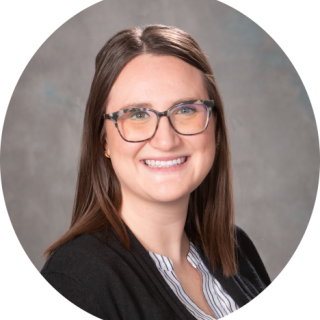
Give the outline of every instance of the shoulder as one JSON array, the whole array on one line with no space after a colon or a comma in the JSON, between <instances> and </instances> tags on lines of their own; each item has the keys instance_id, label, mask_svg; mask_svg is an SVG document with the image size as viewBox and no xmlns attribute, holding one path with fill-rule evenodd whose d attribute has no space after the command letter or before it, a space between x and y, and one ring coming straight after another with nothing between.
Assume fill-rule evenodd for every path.
<instances>
[{"instance_id":1,"label":"shoulder","mask_svg":"<svg viewBox=\"0 0 320 320\"><path fill-rule=\"evenodd\" d=\"M108 298L115 289L116 282L114 280L117 273L117 265L119 265L119 255L117 255L117 244L112 248L109 243L103 240L100 234L83 234L58 247L46 262L41 271L42 276L47 280L50 285L66 298L82 309L100 318L106 318L107 311L112 314L114 319L120 318L117 310Z\"/></svg>"},{"instance_id":2,"label":"shoulder","mask_svg":"<svg viewBox=\"0 0 320 320\"><path fill-rule=\"evenodd\" d=\"M53 272L67 272L72 270L77 264L78 268L81 261L80 268L89 260L96 257L96 253L99 249L99 240L94 236L90 234L83 234L62 245L55 250L46 262L41 272L43 274Z\"/></svg>"},{"instance_id":3,"label":"shoulder","mask_svg":"<svg viewBox=\"0 0 320 320\"><path fill-rule=\"evenodd\" d=\"M237 247L241 250L246 250L244 251L252 250L256 250L256 249L252 241L249 237L247 233L242 229L238 226L235 226L236 242Z\"/></svg>"},{"instance_id":4,"label":"shoulder","mask_svg":"<svg viewBox=\"0 0 320 320\"><path fill-rule=\"evenodd\" d=\"M42 276L55 288L61 293L68 289L72 289L75 295L79 291L85 291L96 296L103 288L104 292L111 291L116 282L117 275L121 265L123 269L124 261L128 255L119 242L109 235L105 241L102 233L96 233L94 234L83 234L62 245L56 249L46 262L41 271ZM123 273L128 270L123 270Z\"/></svg>"},{"instance_id":5,"label":"shoulder","mask_svg":"<svg viewBox=\"0 0 320 320\"><path fill-rule=\"evenodd\" d=\"M271 282L269 276L261 258L254 244L246 232L236 225L235 230L236 239L235 240L236 246L237 260L238 264L239 272L244 275L250 274L251 275L257 275L263 282L267 287Z\"/></svg>"},{"instance_id":6,"label":"shoulder","mask_svg":"<svg viewBox=\"0 0 320 320\"><path fill-rule=\"evenodd\" d=\"M105 265L106 261L112 262L115 259L107 259L114 254L113 250L108 246L107 241L103 241L101 234L98 233L94 234L90 234L86 233L81 235L62 245L56 249L46 262L41 271L43 275L54 272L57 273L62 273L69 276L76 277L80 277L88 271L88 267L92 270L93 265L98 269L100 264Z\"/></svg>"}]
</instances>

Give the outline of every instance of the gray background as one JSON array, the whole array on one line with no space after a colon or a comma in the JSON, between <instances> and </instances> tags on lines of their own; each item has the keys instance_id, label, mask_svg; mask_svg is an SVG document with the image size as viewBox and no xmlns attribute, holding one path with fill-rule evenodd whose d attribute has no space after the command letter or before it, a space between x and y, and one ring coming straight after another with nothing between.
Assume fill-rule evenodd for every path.
<instances>
[{"instance_id":1,"label":"gray background","mask_svg":"<svg viewBox=\"0 0 320 320\"><path fill-rule=\"evenodd\" d=\"M106 0L89 8L72 18L50 36L36 53L21 76L11 100L4 125L1 152L1 171L4 196L12 224L21 243L32 262L40 270L45 260L41 255L45 248L66 232L69 226L75 188L83 115L94 71L94 60L97 53L107 40L117 32L128 27L157 23L179 27L192 35L208 55L223 97L231 142L236 216L236 223L246 231L254 242L272 279L280 273L296 249L305 231L311 215L317 190L319 170L319 153L317 129L311 105L300 78L291 63L281 49L260 27L240 13L214 0L164 0L160 1L136 0Z\"/></svg>"}]
</instances>

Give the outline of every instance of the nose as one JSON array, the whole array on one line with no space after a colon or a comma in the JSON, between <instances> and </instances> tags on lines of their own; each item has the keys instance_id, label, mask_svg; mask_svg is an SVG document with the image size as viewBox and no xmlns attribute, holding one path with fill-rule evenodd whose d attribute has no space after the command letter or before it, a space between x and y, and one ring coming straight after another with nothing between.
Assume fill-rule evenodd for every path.
<instances>
[{"instance_id":1,"label":"nose","mask_svg":"<svg viewBox=\"0 0 320 320\"><path fill-rule=\"evenodd\" d=\"M181 139L179 135L173 128L170 123L168 117L164 116L160 118L157 130L154 135L152 139L150 139L150 142L151 146L162 151L169 151L173 149L179 145L180 143L180 139Z\"/></svg>"}]
</instances>

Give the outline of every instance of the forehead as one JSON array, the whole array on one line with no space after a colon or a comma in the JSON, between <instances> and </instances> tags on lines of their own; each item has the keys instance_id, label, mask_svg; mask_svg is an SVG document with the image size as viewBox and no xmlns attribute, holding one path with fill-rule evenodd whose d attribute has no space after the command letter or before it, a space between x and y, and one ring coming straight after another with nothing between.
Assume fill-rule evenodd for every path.
<instances>
[{"instance_id":1,"label":"forehead","mask_svg":"<svg viewBox=\"0 0 320 320\"><path fill-rule=\"evenodd\" d=\"M170 56L156 56L147 54L138 56L129 62L123 69L116 80L109 94L107 109L108 113L117 111L125 105L140 103L147 103L151 105L155 108L166 108L176 101L186 98L188 100L208 99L208 95L204 85L203 76L201 71L176 57Z\"/></svg>"}]
</instances>

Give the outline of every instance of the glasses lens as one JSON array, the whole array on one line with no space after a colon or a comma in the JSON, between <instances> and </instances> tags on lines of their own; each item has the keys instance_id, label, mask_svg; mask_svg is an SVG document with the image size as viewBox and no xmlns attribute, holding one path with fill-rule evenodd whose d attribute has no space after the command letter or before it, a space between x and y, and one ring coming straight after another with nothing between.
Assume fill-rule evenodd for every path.
<instances>
[{"instance_id":1,"label":"glasses lens","mask_svg":"<svg viewBox=\"0 0 320 320\"><path fill-rule=\"evenodd\" d=\"M208 117L208 110L206 105L200 104L184 104L173 108L170 112L170 119L172 124L176 131L182 134L195 134L200 132L204 130L206 126Z\"/></svg>"},{"instance_id":2,"label":"glasses lens","mask_svg":"<svg viewBox=\"0 0 320 320\"><path fill-rule=\"evenodd\" d=\"M157 117L154 112L141 109L133 109L118 117L117 121L119 130L122 136L125 140L135 142L148 139L152 137L156 128L157 121Z\"/></svg>"}]
</instances>

